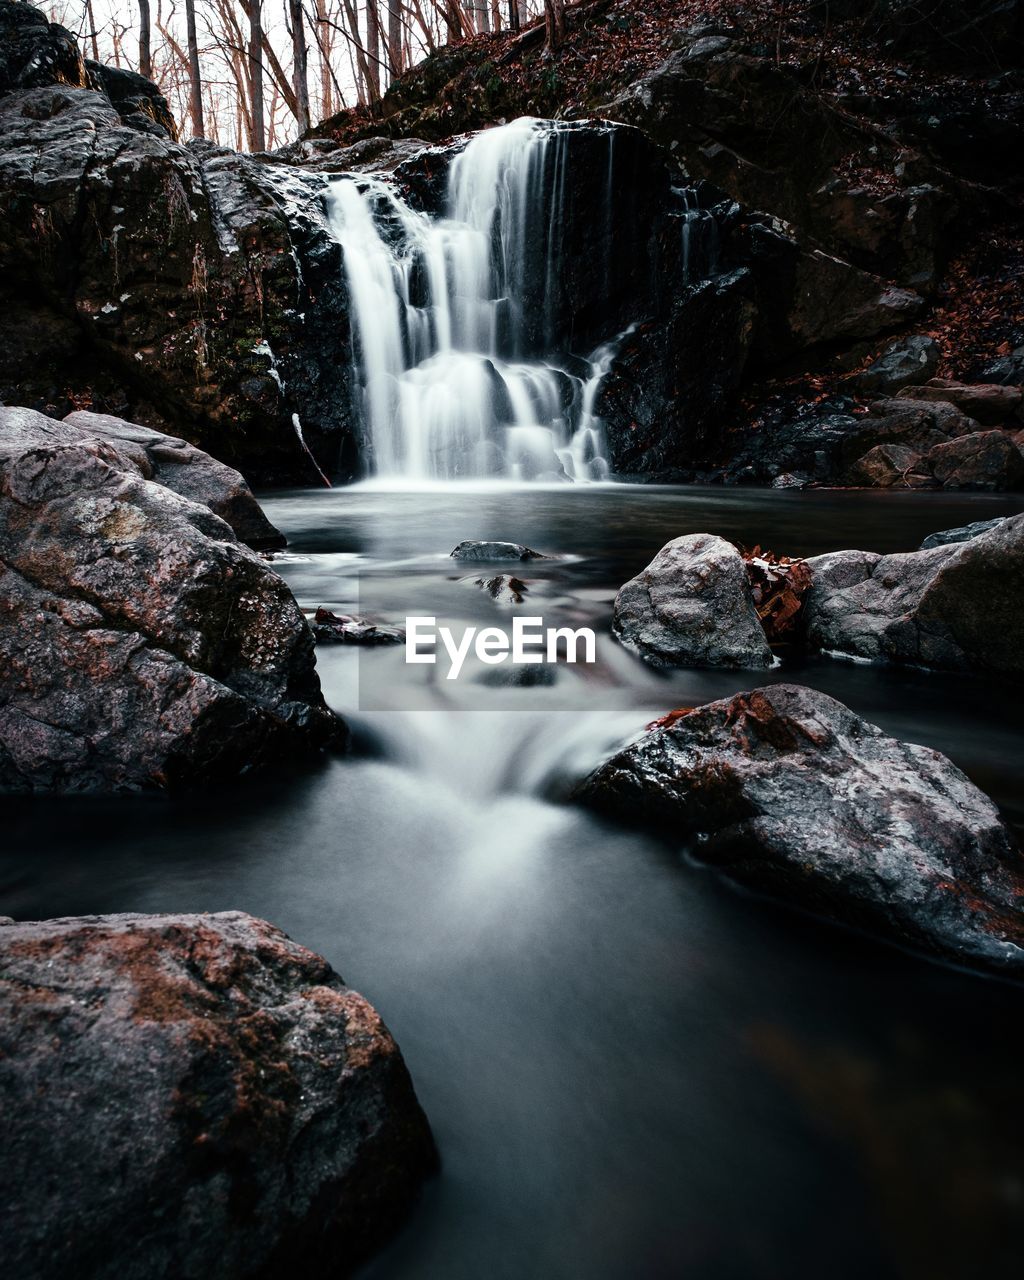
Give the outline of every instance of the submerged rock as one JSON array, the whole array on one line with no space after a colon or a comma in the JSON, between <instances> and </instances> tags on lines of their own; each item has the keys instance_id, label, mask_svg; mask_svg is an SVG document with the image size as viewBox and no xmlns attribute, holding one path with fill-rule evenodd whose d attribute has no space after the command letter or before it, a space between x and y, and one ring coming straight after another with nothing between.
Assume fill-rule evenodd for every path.
<instances>
[{"instance_id":1,"label":"submerged rock","mask_svg":"<svg viewBox=\"0 0 1024 1280\"><path fill-rule=\"evenodd\" d=\"M388 645L405 642L405 632L402 628L375 622L358 615L337 615L322 607L317 607L310 627L318 644L352 644L366 646Z\"/></svg>"},{"instance_id":2,"label":"submerged rock","mask_svg":"<svg viewBox=\"0 0 1024 1280\"><path fill-rule=\"evenodd\" d=\"M652 665L677 666L750 668L771 666L772 655L754 605L748 573L738 550L723 539L707 533L682 536L667 544L641 573L623 586L615 599L613 629L622 642L637 649Z\"/></svg>"},{"instance_id":3,"label":"submerged rock","mask_svg":"<svg viewBox=\"0 0 1024 1280\"><path fill-rule=\"evenodd\" d=\"M450 554L453 559L479 561L489 560L515 560L522 561L550 558L523 545L509 542L468 540L459 543Z\"/></svg>"},{"instance_id":4,"label":"submerged rock","mask_svg":"<svg viewBox=\"0 0 1024 1280\"><path fill-rule=\"evenodd\" d=\"M77 791L199 784L302 757L344 740L343 726L324 703L315 669L312 636L287 586L257 554L239 542L230 526L204 505L190 501L146 476L147 462L138 445L86 436L69 424L51 423L53 443L41 443L39 422L7 413L0 422L0 789Z\"/></svg>"},{"instance_id":5,"label":"submerged rock","mask_svg":"<svg viewBox=\"0 0 1024 1280\"><path fill-rule=\"evenodd\" d=\"M824 651L947 669L985 669L1007 673L1024 672L1024 514L1003 520L978 536L913 552L885 556L862 551L839 551L807 560L813 579L804 600L804 618L809 644Z\"/></svg>"},{"instance_id":6,"label":"submerged rock","mask_svg":"<svg viewBox=\"0 0 1024 1280\"><path fill-rule=\"evenodd\" d=\"M376 1011L317 955L293 942L271 925L239 911L207 915L110 915L0 925L0 1092L5 1118L4 1158L0 1163L0 1192L6 1209L4 1252L7 1275L39 1279L218 1275L226 1280L261 1275L347 1273L391 1230L435 1160L432 1139L398 1048Z\"/></svg>"},{"instance_id":7,"label":"submerged rock","mask_svg":"<svg viewBox=\"0 0 1024 1280\"><path fill-rule=\"evenodd\" d=\"M992 803L946 758L936 751L893 739L828 696L800 686L774 685L710 704L658 725L603 765L577 788L578 799L619 819L665 830L737 882L832 920L957 963L1024 980L1024 863Z\"/></svg>"}]
</instances>

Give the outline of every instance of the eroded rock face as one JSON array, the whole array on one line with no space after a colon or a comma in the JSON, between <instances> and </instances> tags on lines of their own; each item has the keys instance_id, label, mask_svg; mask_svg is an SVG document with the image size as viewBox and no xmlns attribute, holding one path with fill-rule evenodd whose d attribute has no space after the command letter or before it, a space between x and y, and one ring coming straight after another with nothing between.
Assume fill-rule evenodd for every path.
<instances>
[{"instance_id":1,"label":"eroded rock face","mask_svg":"<svg viewBox=\"0 0 1024 1280\"><path fill-rule=\"evenodd\" d=\"M775 685L704 706L656 727L599 768L577 791L581 801L622 820L665 830L737 882L832 920L956 963L1024 979L1024 863L992 803L947 759L937 751L896 741L828 696L800 686Z\"/></svg>"},{"instance_id":2,"label":"eroded rock face","mask_svg":"<svg viewBox=\"0 0 1024 1280\"><path fill-rule=\"evenodd\" d=\"M291 941L279 929L238 911L209 915L117 915L0 924L0 1096L6 1121L0 1184L5 1209L4 1256L8 1275L35 1280L124 1276L237 1278L290 1272L347 1274L393 1227L434 1161L432 1141L400 1052L376 1011L317 955Z\"/></svg>"},{"instance_id":3,"label":"eroded rock face","mask_svg":"<svg viewBox=\"0 0 1024 1280\"><path fill-rule=\"evenodd\" d=\"M623 643L638 650L652 664L662 666L757 668L771 665L772 655L755 608L746 567L736 548L722 538L707 534L691 534L670 541L641 573L622 587L615 599L613 629Z\"/></svg>"},{"instance_id":4,"label":"eroded rock face","mask_svg":"<svg viewBox=\"0 0 1024 1280\"><path fill-rule=\"evenodd\" d=\"M5 417L0 437L0 789L77 791L199 784L314 753L343 739L343 726L324 704L314 665L312 636L286 584L212 511L147 478L138 445L94 438L65 423L48 424L54 440L40 444L38 415Z\"/></svg>"},{"instance_id":5,"label":"eroded rock face","mask_svg":"<svg viewBox=\"0 0 1024 1280\"><path fill-rule=\"evenodd\" d=\"M824 651L947 669L984 669L1011 674L1024 671L1024 612L1019 605L1024 593L1024 515L1003 520L988 531L963 541L914 552L884 556L862 551L839 551L807 560L813 578L804 602L804 623L809 644Z\"/></svg>"}]
</instances>

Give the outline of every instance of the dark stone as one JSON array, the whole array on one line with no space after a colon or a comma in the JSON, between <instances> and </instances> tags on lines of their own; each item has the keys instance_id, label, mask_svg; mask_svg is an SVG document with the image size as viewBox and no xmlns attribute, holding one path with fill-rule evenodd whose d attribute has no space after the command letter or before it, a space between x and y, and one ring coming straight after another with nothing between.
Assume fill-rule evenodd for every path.
<instances>
[{"instance_id":1,"label":"dark stone","mask_svg":"<svg viewBox=\"0 0 1024 1280\"><path fill-rule=\"evenodd\" d=\"M983 669L1009 674L1024 672L1024 612L1019 605L1024 595L1024 514L999 521L993 528L970 539L919 551L885 556L861 551L839 551L807 560L813 579L804 600L804 623L809 644L824 651L945 669Z\"/></svg>"},{"instance_id":2,"label":"dark stone","mask_svg":"<svg viewBox=\"0 0 1024 1280\"><path fill-rule=\"evenodd\" d=\"M487 578L467 578L461 580L463 584L475 587L483 591L498 604L511 605L521 604L529 593L529 585L514 575L503 574Z\"/></svg>"},{"instance_id":3,"label":"dark stone","mask_svg":"<svg viewBox=\"0 0 1024 1280\"><path fill-rule=\"evenodd\" d=\"M508 542L496 542L469 540L459 543L450 554L453 559L479 561L493 560L517 560L522 561L550 558L525 546Z\"/></svg>"},{"instance_id":4,"label":"dark stone","mask_svg":"<svg viewBox=\"0 0 1024 1280\"><path fill-rule=\"evenodd\" d=\"M311 627L316 644L352 644L364 646L375 646L405 643L405 631L401 628L374 622L358 615L337 615L321 606L315 612Z\"/></svg>"},{"instance_id":5,"label":"dark stone","mask_svg":"<svg viewBox=\"0 0 1024 1280\"><path fill-rule=\"evenodd\" d=\"M745 565L737 549L722 538L706 534L692 534L670 541L638 576L624 585L617 594L614 607L613 630L624 644L637 650L650 664L662 666L754 668L771 666L772 655L756 611Z\"/></svg>"},{"instance_id":6,"label":"dark stone","mask_svg":"<svg viewBox=\"0 0 1024 1280\"><path fill-rule=\"evenodd\" d=\"M934 375L940 362L941 352L934 339L920 334L889 344L882 354L851 380L859 393L870 395L889 396L904 387L925 382Z\"/></svg>"},{"instance_id":7,"label":"dark stone","mask_svg":"<svg viewBox=\"0 0 1024 1280\"><path fill-rule=\"evenodd\" d=\"M1015 349L1007 355L999 357L984 368L982 375L986 382L990 384L1021 387L1024 383L1024 345Z\"/></svg>"},{"instance_id":8,"label":"dark stone","mask_svg":"<svg viewBox=\"0 0 1024 1280\"><path fill-rule=\"evenodd\" d=\"M177 140L178 130L166 100L154 83L129 69L106 66L87 60L86 67L94 82L98 84L126 124L132 122L137 115L144 119L135 127L141 127L147 132ZM146 127L145 120L152 127Z\"/></svg>"},{"instance_id":9,"label":"dark stone","mask_svg":"<svg viewBox=\"0 0 1024 1280\"><path fill-rule=\"evenodd\" d=\"M5 1117L4 1159L0 1164L0 1193L7 1211L3 1250L8 1275L28 1278L217 1275L229 1280L274 1274L347 1274L392 1231L435 1161L432 1139L398 1048L376 1011L320 958L265 922L237 911L207 915L112 915L0 924L0 1091Z\"/></svg>"},{"instance_id":10,"label":"dark stone","mask_svg":"<svg viewBox=\"0 0 1024 1280\"><path fill-rule=\"evenodd\" d=\"M927 550L935 547L948 545L967 541L996 527L1002 523L1004 517L998 517L990 520L975 522L965 526L933 533L924 539L919 550Z\"/></svg>"},{"instance_id":11,"label":"dark stone","mask_svg":"<svg viewBox=\"0 0 1024 1280\"><path fill-rule=\"evenodd\" d=\"M1011 490L1019 487L1024 477L1024 455L1008 433L996 429L969 434L933 447L928 453L926 461L937 482L947 489L967 489L997 491Z\"/></svg>"},{"instance_id":12,"label":"dark stone","mask_svg":"<svg viewBox=\"0 0 1024 1280\"><path fill-rule=\"evenodd\" d=\"M667 718L602 766L578 787L578 799L623 821L660 829L740 884L833 921L945 960L1018 980L1024 978L1024 864L993 804L946 758L934 750L897 741L824 694L794 685L773 685Z\"/></svg>"},{"instance_id":13,"label":"dark stone","mask_svg":"<svg viewBox=\"0 0 1024 1280\"><path fill-rule=\"evenodd\" d=\"M311 758L324 748L344 742L344 727L323 702L308 628L285 583L212 511L147 478L139 445L89 437L67 424L7 410L0 431L0 790L99 791L211 784L222 778Z\"/></svg>"},{"instance_id":14,"label":"dark stone","mask_svg":"<svg viewBox=\"0 0 1024 1280\"><path fill-rule=\"evenodd\" d=\"M16 0L0 0L0 95L23 89L58 84L76 88L90 87L91 80L80 52L76 37L65 27L51 22L33 5Z\"/></svg>"},{"instance_id":15,"label":"dark stone","mask_svg":"<svg viewBox=\"0 0 1024 1280\"><path fill-rule=\"evenodd\" d=\"M983 425L1000 425L1013 418L1021 408L1024 395L1021 388L994 384L967 385L948 379L932 379L925 385L905 388L900 394L900 398L922 401L950 403Z\"/></svg>"}]
</instances>

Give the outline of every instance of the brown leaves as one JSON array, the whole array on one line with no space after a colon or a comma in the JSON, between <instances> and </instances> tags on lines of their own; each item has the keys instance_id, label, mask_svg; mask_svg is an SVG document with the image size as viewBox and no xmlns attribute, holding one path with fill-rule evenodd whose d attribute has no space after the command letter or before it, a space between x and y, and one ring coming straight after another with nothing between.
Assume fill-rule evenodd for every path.
<instances>
[{"instance_id":1,"label":"brown leaves","mask_svg":"<svg viewBox=\"0 0 1024 1280\"><path fill-rule=\"evenodd\" d=\"M811 582L811 573L804 559L786 557L779 557L756 546L751 550L742 550L751 586L756 611L770 643L786 640L792 633L803 603L803 597Z\"/></svg>"}]
</instances>

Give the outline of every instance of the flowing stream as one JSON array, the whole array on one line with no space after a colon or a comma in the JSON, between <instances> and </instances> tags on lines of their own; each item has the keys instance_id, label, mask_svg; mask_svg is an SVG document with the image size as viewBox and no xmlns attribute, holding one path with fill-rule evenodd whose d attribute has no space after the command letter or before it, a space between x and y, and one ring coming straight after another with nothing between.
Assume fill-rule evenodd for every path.
<instances>
[{"instance_id":1,"label":"flowing stream","mask_svg":"<svg viewBox=\"0 0 1024 1280\"><path fill-rule=\"evenodd\" d=\"M443 217L432 218L407 204L389 180L349 176L331 183L328 195L329 224L342 246L353 319L362 411L374 474L411 480L501 476L517 479L603 479L608 473L604 437L594 407L598 384L608 368L614 346L603 344L583 357L560 349L555 313L570 129L548 121L525 119L475 135L449 167ZM606 134L609 187L612 179L615 131ZM540 314L525 314L533 297Z\"/></svg>"},{"instance_id":2,"label":"flowing stream","mask_svg":"<svg viewBox=\"0 0 1024 1280\"><path fill-rule=\"evenodd\" d=\"M598 485L440 487L405 493L374 485L270 495L265 508L291 542L276 563L305 607L360 608L394 621L422 613L454 625L507 622L511 610L474 585L481 572L447 557L463 537L517 539L561 558L520 566L527 592L519 611L598 630L596 666L556 670L553 683L520 686L473 668L453 687L429 667L406 667L398 649L321 648L317 659L329 699L355 727L355 752L309 774L183 798L71 799L6 803L0 909L21 919L88 912L244 909L270 919L326 957L380 1008L399 1041L440 1144L444 1167L393 1244L365 1270L371 1280L773 1280L780 1276L897 1277L1014 1274L1024 1193L1019 1089L1024 1000L1020 991L918 960L736 893L669 847L559 802L564 783L653 716L772 679L797 679L824 689L897 735L945 750L1021 824L1024 769L1022 694L999 681L787 656L774 672L652 672L608 635L613 592L672 536L701 529L782 552L810 554L851 544L881 551L913 548L932 530L1022 509L1019 496L669 489Z\"/></svg>"}]
</instances>

